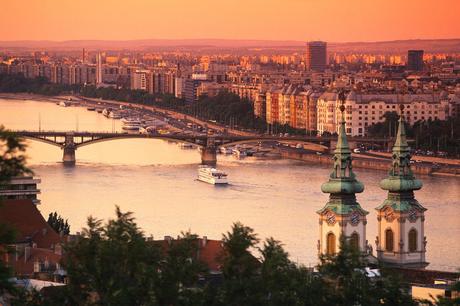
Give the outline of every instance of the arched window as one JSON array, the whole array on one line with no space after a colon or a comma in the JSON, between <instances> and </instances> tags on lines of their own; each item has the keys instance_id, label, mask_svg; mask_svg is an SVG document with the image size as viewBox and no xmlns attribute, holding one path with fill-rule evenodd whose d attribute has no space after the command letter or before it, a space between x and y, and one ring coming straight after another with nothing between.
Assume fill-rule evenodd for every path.
<instances>
[{"instance_id":1,"label":"arched window","mask_svg":"<svg viewBox=\"0 0 460 306\"><path fill-rule=\"evenodd\" d=\"M327 240L326 251L327 255L334 255L336 252L336 237L333 233L329 233L327 236Z\"/></svg>"},{"instance_id":2,"label":"arched window","mask_svg":"<svg viewBox=\"0 0 460 306\"><path fill-rule=\"evenodd\" d=\"M415 229L411 229L409 232L408 236L409 248L409 252L416 252L417 250L417 232Z\"/></svg>"},{"instance_id":3,"label":"arched window","mask_svg":"<svg viewBox=\"0 0 460 306\"><path fill-rule=\"evenodd\" d=\"M359 250L359 234L355 232L350 236L349 242L350 246L354 249L357 250Z\"/></svg>"},{"instance_id":4,"label":"arched window","mask_svg":"<svg viewBox=\"0 0 460 306\"><path fill-rule=\"evenodd\" d=\"M386 251L390 251L390 252L394 250L394 235L392 230L391 229L387 229L385 232L385 247Z\"/></svg>"}]
</instances>

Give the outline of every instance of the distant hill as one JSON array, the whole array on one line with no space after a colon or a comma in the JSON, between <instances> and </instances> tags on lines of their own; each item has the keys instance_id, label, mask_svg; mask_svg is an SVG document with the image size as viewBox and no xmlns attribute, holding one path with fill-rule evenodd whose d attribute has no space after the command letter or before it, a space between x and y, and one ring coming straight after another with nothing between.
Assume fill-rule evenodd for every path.
<instances>
[{"instance_id":1,"label":"distant hill","mask_svg":"<svg viewBox=\"0 0 460 306\"><path fill-rule=\"evenodd\" d=\"M284 41L266 40L243 40L221 39L147 39L145 40L80 40L58 41L0 41L0 50L11 49L40 49L71 50L85 48L89 50L94 50L101 49L108 50L131 49L170 48L223 48L227 49L240 48L272 48L295 49L305 48L306 42L289 40ZM460 39L419 39L415 40L403 40L372 42L346 42L342 43L328 42L328 50L332 52L358 52L381 53L404 53L409 49L422 49L428 52L460 52Z\"/></svg>"}]
</instances>

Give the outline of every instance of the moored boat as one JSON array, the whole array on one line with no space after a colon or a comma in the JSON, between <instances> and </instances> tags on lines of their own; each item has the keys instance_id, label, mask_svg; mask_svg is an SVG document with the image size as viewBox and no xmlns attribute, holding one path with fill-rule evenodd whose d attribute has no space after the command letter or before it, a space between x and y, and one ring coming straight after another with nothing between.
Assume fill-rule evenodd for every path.
<instances>
[{"instance_id":1,"label":"moored boat","mask_svg":"<svg viewBox=\"0 0 460 306\"><path fill-rule=\"evenodd\" d=\"M121 119L121 116L118 112L112 111L109 113L109 118L116 119Z\"/></svg>"},{"instance_id":2,"label":"moored boat","mask_svg":"<svg viewBox=\"0 0 460 306\"><path fill-rule=\"evenodd\" d=\"M226 154L232 154L232 149L228 147L222 146L220 148L220 153L228 155Z\"/></svg>"},{"instance_id":3,"label":"moored boat","mask_svg":"<svg viewBox=\"0 0 460 306\"><path fill-rule=\"evenodd\" d=\"M141 124L140 120L131 118L124 118L121 120L123 124L122 129L124 130L128 130L137 131L141 128Z\"/></svg>"}]
</instances>

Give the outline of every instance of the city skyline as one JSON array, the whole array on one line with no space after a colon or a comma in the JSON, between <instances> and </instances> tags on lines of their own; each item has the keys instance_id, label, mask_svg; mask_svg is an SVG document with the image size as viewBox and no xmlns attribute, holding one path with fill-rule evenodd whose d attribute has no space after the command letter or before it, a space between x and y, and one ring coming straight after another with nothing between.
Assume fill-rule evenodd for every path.
<instances>
[{"instance_id":1,"label":"city skyline","mask_svg":"<svg viewBox=\"0 0 460 306\"><path fill-rule=\"evenodd\" d=\"M86 0L75 2L65 2L53 0L27 1L21 0L2 4L6 13L0 22L0 40L6 41L19 40L49 40L53 41L80 40L193 39L212 39L291 40L300 41L321 40L333 42L378 41L409 39L447 39L460 37L460 30L456 23L455 13L460 10L460 3L452 0L433 1L429 0L419 1L412 0L403 2L378 0L371 3L354 0L348 1L344 4L338 0L316 1L280 0L263 1L255 0L248 4L239 0L230 2L214 2L205 0L191 4L180 0L164 2L154 2L142 0L124 1L100 1L96 3Z\"/></svg>"}]
</instances>

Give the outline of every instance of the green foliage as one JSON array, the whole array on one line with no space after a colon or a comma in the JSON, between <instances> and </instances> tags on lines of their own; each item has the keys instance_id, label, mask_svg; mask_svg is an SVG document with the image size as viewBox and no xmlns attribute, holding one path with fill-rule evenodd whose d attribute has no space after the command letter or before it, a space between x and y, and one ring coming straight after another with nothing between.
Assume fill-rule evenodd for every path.
<instances>
[{"instance_id":1,"label":"green foliage","mask_svg":"<svg viewBox=\"0 0 460 306\"><path fill-rule=\"evenodd\" d=\"M257 281L260 264L255 257L251 254L251 250L255 249L256 245L259 241L253 229L238 222L233 224L231 231L223 235L223 240L224 252L221 258L224 283L219 293L221 301L224 305L256 305L259 300L258 292L260 291L260 282Z\"/></svg>"},{"instance_id":2,"label":"green foliage","mask_svg":"<svg viewBox=\"0 0 460 306\"><path fill-rule=\"evenodd\" d=\"M368 135L372 136L385 137L385 136L389 137L393 137L396 133L398 125L399 116L397 112L393 111L389 112L385 112L383 116L385 121L370 125L367 129L367 131Z\"/></svg>"},{"instance_id":3,"label":"green foliage","mask_svg":"<svg viewBox=\"0 0 460 306\"><path fill-rule=\"evenodd\" d=\"M14 133L7 130L0 124L0 183L4 183L9 181L12 177L17 176L21 174L32 173L32 171L25 166L26 160L25 152L26 146L24 143L23 139L17 137Z\"/></svg>"},{"instance_id":4,"label":"green foliage","mask_svg":"<svg viewBox=\"0 0 460 306\"><path fill-rule=\"evenodd\" d=\"M62 233L66 235L70 234L70 226L68 223L67 219L65 220L59 215L55 211L54 213L50 213L47 222L57 233Z\"/></svg>"},{"instance_id":5,"label":"green foliage","mask_svg":"<svg viewBox=\"0 0 460 306\"><path fill-rule=\"evenodd\" d=\"M160 262L158 280L158 285L156 288L156 293L157 299L160 305L175 305L181 302L193 300L195 294L190 288L197 284L199 276L207 272L207 268L203 263L199 262L194 254L198 254L197 236L186 231L178 240L172 241L166 253Z\"/></svg>"},{"instance_id":6,"label":"green foliage","mask_svg":"<svg viewBox=\"0 0 460 306\"><path fill-rule=\"evenodd\" d=\"M87 227L84 231L84 237L69 245L65 249L67 256L63 266L67 271L70 283L67 287L68 304L75 305L90 303L94 301L102 305L156 305L155 292L155 286L157 279L157 271L159 267L159 253L158 249L147 243L142 233L137 226L131 213L122 213L117 206L115 219L109 220L107 224L103 226L101 221L93 218L88 218Z\"/></svg>"},{"instance_id":7,"label":"green foliage","mask_svg":"<svg viewBox=\"0 0 460 306\"><path fill-rule=\"evenodd\" d=\"M197 241L196 236L188 232L170 243L167 248L163 248L157 243L147 240L135 222L132 213L123 213L117 206L116 211L116 218L103 225L101 220L90 217L83 232L83 236L65 247L66 258L63 262L63 267L68 272L69 284L61 294L55 296L53 302L64 305L178 305L194 301L200 296L192 288L196 288L199 275L207 271L206 267L201 263L197 261Z\"/></svg>"},{"instance_id":8,"label":"green foliage","mask_svg":"<svg viewBox=\"0 0 460 306\"><path fill-rule=\"evenodd\" d=\"M324 282L319 278L314 276L313 273L302 266L298 266L289 260L287 251L286 253L281 244L272 238L268 238L264 243L264 247L260 250L262 257L261 278L263 293L262 291L263 305L326 305L328 301L328 292Z\"/></svg>"},{"instance_id":9,"label":"green foliage","mask_svg":"<svg viewBox=\"0 0 460 306\"><path fill-rule=\"evenodd\" d=\"M107 100L113 100L122 101L140 104L153 104L156 100L161 98L142 90L133 90L124 88L102 87L98 88L92 85L82 86L80 93L82 96L92 98L99 98Z\"/></svg>"},{"instance_id":10,"label":"green foliage","mask_svg":"<svg viewBox=\"0 0 460 306\"><path fill-rule=\"evenodd\" d=\"M22 92L45 95L52 96L57 95L68 92L75 92L79 90L80 85L74 85L56 84L50 83L45 77L27 78L21 74L0 74L0 92L13 93L17 93Z\"/></svg>"},{"instance_id":11,"label":"green foliage","mask_svg":"<svg viewBox=\"0 0 460 306\"><path fill-rule=\"evenodd\" d=\"M417 121L411 126L405 122L406 132L409 137L415 140L415 143L412 145L414 149L437 151L444 151L448 153L452 156L459 156L460 152L460 118L453 118L451 117L446 120L429 120ZM382 122L374 124L368 127L367 132L369 136L384 137L394 137L397 132L399 115L395 112L386 112L384 115L385 120Z\"/></svg>"},{"instance_id":12,"label":"green foliage","mask_svg":"<svg viewBox=\"0 0 460 306\"><path fill-rule=\"evenodd\" d=\"M340 250L338 254L331 256L321 256L320 261L319 272L324 280L333 291L331 304L338 305L416 305L409 294L405 291L401 283L397 278L390 275L385 275L385 270L381 270L382 277L370 278L365 273L364 269L367 265L365 258L357 249L349 244L345 237L341 237Z\"/></svg>"}]
</instances>

